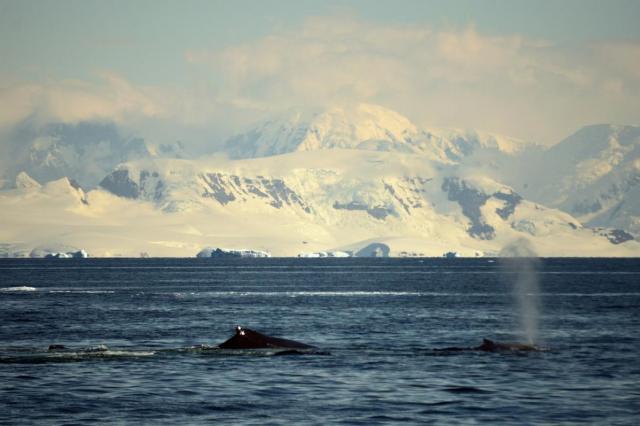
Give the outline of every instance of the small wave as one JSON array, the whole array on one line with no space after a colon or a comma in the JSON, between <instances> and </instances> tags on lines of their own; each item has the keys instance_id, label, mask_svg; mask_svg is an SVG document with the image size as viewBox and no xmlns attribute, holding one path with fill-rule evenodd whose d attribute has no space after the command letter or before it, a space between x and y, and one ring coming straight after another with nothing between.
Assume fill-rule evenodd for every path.
<instances>
[{"instance_id":1,"label":"small wave","mask_svg":"<svg viewBox=\"0 0 640 426\"><path fill-rule=\"evenodd\" d=\"M43 352L10 356L0 356L0 364L35 364L58 363L78 362L96 360L113 360L149 357L155 355L156 351L134 350L90 350L68 351L59 351L43 353Z\"/></svg>"},{"instance_id":2,"label":"small wave","mask_svg":"<svg viewBox=\"0 0 640 426\"><path fill-rule=\"evenodd\" d=\"M547 297L549 296L564 297L635 297L640 296L640 292L615 292L617 293L609 292L603 292L599 293L540 293L539 295Z\"/></svg>"},{"instance_id":3,"label":"small wave","mask_svg":"<svg viewBox=\"0 0 640 426\"><path fill-rule=\"evenodd\" d=\"M328 351L313 348L311 349L297 349L275 348L236 349L222 349L218 347L210 347L204 345L186 349L186 352L196 353L200 355L205 355L221 357L241 356L254 357L290 356L304 355L323 356L330 355L332 354Z\"/></svg>"},{"instance_id":4,"label":"small wave","mask_svg":"<svg viewBox=\"0 0 640 426\"><path fill-rule=\"evenodd\" d=\"M447 392L457 394L479 393L485 393L490 392L476 387L470 386L451 386L453 387L448 387L444 389Z\"/></svg>"},{"instance_id":5,"label":"small wave","mask_svg":"<svg viewBox=\"0 0 640 426\"><path fill-rule=\"evenodd\" d=\"M183 298L189 296L205 296L228 297L265 296L266 297L331 297L378 296L419 296L423 293L415 292L389 291L304 291L262 292L224 291L218 291L214 292L201 292L179 293L172 293L175 298Z\"/></svg>"},{"instance_id":6,"label":"small wave","mask_svg":"<svg viewBox=\"0 0 640 426\"><path fill-rule=\"evenodd\" d=\"M5 292L31 292L36 291L38 290L34 287L26 286L14 286L16 287L12 287L0 288L0 291Z\"/></svg>"},{"instance_id":7,"label":"small wave","mask_svg":"<svg viewBox=\"0 0 640 426\"><path fill-rule=\"evenodd\" d=\"M156 355L156 351L136 351L114 350L108 350L101 353L101 355L105 356L120 357L144 357Z\"/></svg>"},{"instance_id":8,"label":"small wave","mask_svg":"<svg viewBox=\"0 0 640 426\"><path fill-rule=\"evenodd\" d=\"M55 294L59 293L80 294L111 294L115 293L115 291L109 290L51 290L47 293L51 293Z\"/></svg>"},{"instance_id":9,"label":"small wave","mask_svg":"<svg viewBox=\"0 0 640 426\"><path fill-rule=\"evenodd\" d=\"M94 346L92 346L84 349L84 352L92 353L99 352L104 352L106 353L109 349L106 345L102 344Z\"/></svg>"},{"instance_id":10,"label":"small wave","mask_svg":"<svg viewBox=\"0 0 640 426\"><path fill-rule=\"evenodd\" d=\"M301 291L297 292L286 292L285 295L290 296L418 296L421 294L416 292L388 291Z\"/></svg>"},{"instance_id":11,"label":"small wave","mask_svg":"<svg viewBox=\"0 0 640 426\"><path fill-rule=\"evenodd\" d=\"M5 354L0 355L0 364L35 364L62 363L127 360L157 356L185 355L208 356L213 358L244 357L255 357L296 356L300 355L319 356L332 355L329 351L314 349L301 349L295 350L279 348L249 349L221 349L216 346L201 345L192 347L184 348L153 350L117 350L112 349L100 350L85 349L81 350L65 350L44 352L40 351L26 354L21 353Z\"/></svg>"}]
</instances>

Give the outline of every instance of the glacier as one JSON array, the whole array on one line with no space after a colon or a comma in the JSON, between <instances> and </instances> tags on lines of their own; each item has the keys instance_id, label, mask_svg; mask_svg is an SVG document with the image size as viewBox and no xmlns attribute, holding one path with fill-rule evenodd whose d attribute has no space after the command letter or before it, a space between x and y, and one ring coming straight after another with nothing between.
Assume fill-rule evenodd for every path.
<instances>
[{"instance_id":1,"label":"glacier","mask_svg":"<svg viewBox=\"0 0 640 426\"><path fill-rule=\"evenodd\" d=\"M210 257L215 250L232 254L267 253L274 256L340 256L345 253L357 256L440 256L450 251L462 256L494 256L512 241L526 237L538 253L545 256L640 256L640 243L634 238L640 232L639 153L638 127L604 125L585 128L556 146L547 149L515 139L473 131L423 129L397 113L376 105L361 104L310 113L292 112L228 139L225 151L190 159L177 156L142 155L110 166L92 188L83 188L72 176L40 182L26 168L16 175L15 184L0 189L0 206L5 226L0 232L0 246L8 254L26 253L46 242L84 248L94 256L190 256Z\"/></svg>"}]
</instances>

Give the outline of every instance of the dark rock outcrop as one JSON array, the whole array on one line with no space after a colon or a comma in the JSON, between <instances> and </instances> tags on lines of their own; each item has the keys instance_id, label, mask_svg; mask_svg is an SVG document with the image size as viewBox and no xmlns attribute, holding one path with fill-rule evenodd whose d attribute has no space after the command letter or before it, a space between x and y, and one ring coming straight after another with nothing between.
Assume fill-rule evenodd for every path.
<instances>
[{"instance_id":1,"label":"dark rock outcrop","mask_svg":"<svg viewBox=\"0 0 640 426\"><path fill-rule=\"evenodd\" d=\"M514 192L506 193L508 192L495 192L492 197L505 201L505 206L501 208L496 209L496 213L504 220L507 220L514 212L518 204L522 201L522 197L518 194Z\"/></svg>"},{"instance_id":2,"label":"dark rock outcrop","mask_svg":"<svg viewBox=\"0 0 640 426\"><path fill-rule=\"evenodd\" d=\"M442 186L442 190L447 193L449 201L456 201L461 206L463 214L470 220L471 224L467 231L472 237L484 240L492 240L495 236L495 229L486 223L479 208L484 205L490 196L474 188L468 186L466 182L455 177L444 178Z\"/></svg>"},{"instance_id":3,"label":"dark rock outcrop","mask_svg":"<svg viewBox=\"0 0 640 426\"><path fill-rule=\"evenodd\" d=\"M205 186L202 196L212 198L219 202L220 204L225 205L235 201L245 201L250 198L257 198L262 199L274 208L279 209L285 206L297 207L308 213L312 212L311 207L293 190L282 179L276 178L266 178L262 176L257 176L253 178L230 175L222 173L207 173L202 176Z\"/></svg>"},{"instance_id":4,"label":"dark rock outcrop","mask_svg":"<svg viewBox=\"0 0 640 426\"><path fill-rule=\"evenodd\" d=\"M139 185L129 177L129 172L126 168L114 171L102 180L99 185L101 187L115 195L126 198L135 199L139 198L140 192Z\"/></svg>"}]
</instances>

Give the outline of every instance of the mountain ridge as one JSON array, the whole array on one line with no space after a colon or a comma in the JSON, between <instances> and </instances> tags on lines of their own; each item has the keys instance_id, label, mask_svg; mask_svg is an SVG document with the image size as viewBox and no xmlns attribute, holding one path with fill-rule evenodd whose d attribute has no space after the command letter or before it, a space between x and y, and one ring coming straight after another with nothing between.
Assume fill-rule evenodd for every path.
<instances>
[{"instance_id":1,"label":"mountain ridge","mask_svg":"<svg viewBox=\"0 0 640 426\"><path fill-rule=\"evenodd\" d=\"M27 120L15 128L8 137L8 144L2 148L5 159L4 170L5 180L12 181L19 173L24 172L43 184L66 176L76 181L85 189L94 188L104 176L120 163L149 157L170 156L182 156L184 148L178 143L174 145L153 145L138 137L124 136L118 126L113 122L87 121L70 124L57 122L40 124Z\"/></svg>"},{"instance_id":2,"label":"mountain ridge","mask_svg":"<svg viewBox=\"0 0 640 426\"><path fill-rule=\"evenodd\" d=\"M474 151L480 149L494 149L507 154L512 154L522 151L528 144L522 141L501 136L472 131L421 129L397 112L373 104L358 104L347 107L339 106L304 114L299 111L294 111L279 119L270 120L245 132L230 138L226 143L225 150L232 159L241 159L277 155L301 150L354 149L411 153L424 155L432 160L447 163L457 162Z\"/></svg>"},{"instance_id":3,"label":"mountain ridge","mask_svg":"<svg viewBox=\"0 0 640 426\"><path fill-rule=\"evenodd\" d=\"M94 255L150 253L154 255L194 255L203 247L252 248L283 256L331 250L398 255L438 256L450 251L467 256L493 256L512 241L527 238L542 256L640 255L640 245L630 232L639 228L640 197L633 198L639 189L634 180L640 165L635 126L595 126L579 130L555 151L519 141L471 131L436 131L420 129L398 113L376 106L360 104L350 110L339 107L310 114L294 113L288 121L271 121L228 141L227 151L189 160L146 150L144 155L114 164L87 192L71 178L39 183L27 172L21 173L12 188L0 191L0 202L12 230L0 233L0 242L26 241L34 247L44 244L64 244L88 249ZM599 185L606 189L617 184L617 197L590 216L574 212L582 194L598 194ZM593 148L590 152L580 151L582 142ZM581 179L591 173L596 179Z\"/></svg>"}]
</instances>

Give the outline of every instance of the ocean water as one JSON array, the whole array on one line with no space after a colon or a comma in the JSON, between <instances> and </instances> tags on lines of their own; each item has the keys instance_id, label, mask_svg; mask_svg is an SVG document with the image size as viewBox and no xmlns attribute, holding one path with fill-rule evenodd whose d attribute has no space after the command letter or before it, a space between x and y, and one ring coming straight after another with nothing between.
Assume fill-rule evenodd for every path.
<instances>
[{"instance_id":1,"label":"ocean water","mask_svg":"<svg viewBox=\"0 0 640 426\"><path fill-rule=\"evenodd\" d=\"M483 338L512 342L525 340L513 291L518 272L489 259L63 259L50 260L4 259L0 261L0 424L364 424L579 424L638 424L640 410L640 259L542 259L537 265L538 292L524 296L538 301L537 344L546 350L526 353L438 352L434 348L479 346ZM319 346L329 355L274 356L269 350L228 352L206 349L230 338L236 325ZM49 344L66 345L64 351L47 351Z\"/></svg>"}]
</instances>

